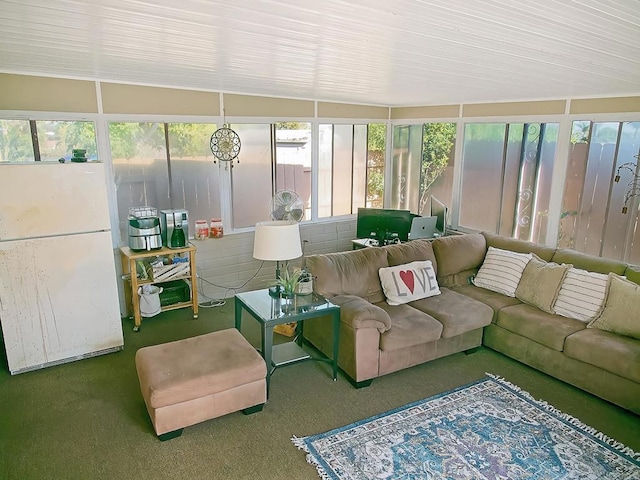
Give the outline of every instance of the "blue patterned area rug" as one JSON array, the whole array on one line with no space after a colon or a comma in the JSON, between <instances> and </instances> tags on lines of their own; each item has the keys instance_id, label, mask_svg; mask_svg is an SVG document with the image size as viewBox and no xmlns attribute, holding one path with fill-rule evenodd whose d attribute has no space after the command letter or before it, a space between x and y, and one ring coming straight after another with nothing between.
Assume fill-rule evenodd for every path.
<instances>
[{"instance_id":1,"label":"blue patterned area rug","mask_svg":"<svg viewBox=\"0 0 640 480\"><path fill-rule=\"evenodd\" d=\"M322 479L388 479L418 480L432 479L473 480L541 479L640 480L640 454L609 438L543 402L534 400L531 395L503 379L491 375L480 381L322 434L291 439L297 447L307 452L307 461L315 465Z\"/></svg>"}]
</instances>

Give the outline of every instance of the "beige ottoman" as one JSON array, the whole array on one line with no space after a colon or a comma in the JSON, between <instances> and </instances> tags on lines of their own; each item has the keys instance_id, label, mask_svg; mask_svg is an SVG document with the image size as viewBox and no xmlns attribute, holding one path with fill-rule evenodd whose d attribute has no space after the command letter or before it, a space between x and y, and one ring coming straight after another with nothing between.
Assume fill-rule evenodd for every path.
<instances>
[{"instance_id":1,"label":"beige ottoman","mask_svg":"<svg viewBox=\"0 0 640 480\"><path fill-rule=\"evenodd\" d=\"M183 428L210 419L241 410L246 414L260 411L266 401L266 366L261 356L236 329L228 329L182 340L141 348L136 352L135 361L142 394L156 433L162 441L179 436Z\"/></svg>"}]
</instances>

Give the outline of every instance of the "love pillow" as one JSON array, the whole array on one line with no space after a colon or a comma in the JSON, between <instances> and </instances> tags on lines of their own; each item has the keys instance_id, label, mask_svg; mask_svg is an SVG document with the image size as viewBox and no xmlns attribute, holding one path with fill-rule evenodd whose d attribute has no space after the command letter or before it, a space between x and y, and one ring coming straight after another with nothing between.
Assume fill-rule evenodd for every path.
<instances>
[{"instance_id":1,"label":"love pillow","mask_svg":"<svg viewBox=\"0 0 640 480\"><path fill-rule=\"evenodd\" d=\"M440 294L439 286L438 286L434 269L431 261L428 260L424 261L417 261L402 265L391 267L379 268L379 275L381 283L388 305L398 305L407 303L416 300Z\"/></svg>"}]
</instances>

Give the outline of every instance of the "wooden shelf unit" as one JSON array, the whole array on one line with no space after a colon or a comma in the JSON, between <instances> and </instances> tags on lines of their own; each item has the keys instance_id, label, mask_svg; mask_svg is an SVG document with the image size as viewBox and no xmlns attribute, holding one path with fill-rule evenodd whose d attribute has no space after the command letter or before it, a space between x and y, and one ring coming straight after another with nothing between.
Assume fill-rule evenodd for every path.
<instances>
[{"instance_id":1,"label":"wooden shelf unit","mask_svg":"<svg viewBox=\"0 0 640 480\"><path fill-rule=\"evenodd\" d=\"M159 249L147 251L133 251L128 247L121 247L120 250L125 291L127 303L128 314L134 321L133 331L139 331L142 318L140 312L140 300L138 294L138 289L141 285L150 284L155 284L160 285L166 282L182 279L189 279L191 283L191 300L186 302L181 302L161 307L161 311L167 311L187 307L191 307L193 312L193 319L198 318L197 280L196 273L195 257L196 247L190 244L187 247L172 249L165 247ZM174 277L160 281L148 280L142 280L137 277L136 261L159 256L172 256L187 253L189 261L189 270L187 274Z\"/></svg>"}]
</instances>

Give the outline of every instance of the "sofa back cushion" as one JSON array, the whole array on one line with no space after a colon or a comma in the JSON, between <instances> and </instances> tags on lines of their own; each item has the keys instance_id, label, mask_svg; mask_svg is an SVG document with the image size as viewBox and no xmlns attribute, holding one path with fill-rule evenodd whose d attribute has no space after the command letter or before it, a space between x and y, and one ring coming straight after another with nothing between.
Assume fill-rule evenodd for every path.
<instances>
[{"instance_id":1,"label":"sofa back cushion","mask_svg":"<svg viewBox=\"0 0 640 480\"><path fill-rule=\"evenodd\" d=\"M640 265L628 265L625 271L624 276L629 280L637 284L640 284Z\"/></svg>"},{"instance_id":2,"label":"sofa back cushion","mask_svg":"<svg viewBox=\"0 0 640 480\"><path fill-rule=\"evenodd\" d=\"M536 307L548 313L553 313L553 308L563 281L568 271L573 266L565 264L559 265L552 262L546 262L540 259L537 255L533 254L533 258L529 262L525 268L521 279L516 290L516 297L523 302Z\"/></svg>"},{"instance_id":3,"label":"sofa back cushion","mask_svg":"<svg viewBox=\"0 0 640 480\"><path fill-rule=\"evenodd\" d=\"M312 255L306 256L306 265L314 279L314 290L324 296L330 298L336 295L355 295L366 299L373 303L385 300L378 273L379 269L388 266L387 259L387 253L384 248L372 247L358 250L338 253Z\"/></svg>"},{"instance_id":4,"label":"sofa back cushion","mask_svg":"<svg viewBox=\"0 0 640 480\"><path fill-rule=\"evenodd\" d=\"M475 234L454 235L437 238L433 242L433 250L436 258L438 282L440 286L448 287L468 284L468 278L472 275L476 273L483 261L487 250L485 237L481 234L477 233Z\"/></svg>"},{"instance_id":5,"label":"sofa back cushion","mask_svg":"<svg viewBox=\"0 0 640 480\"><path fill-rule=\"evenodd\" d=\"M640 340L640 285L633 283L625 278L614 274L610 274L609 279L608 292L606 302L604 308L598 317L597 317L588 324L586 328L595 328L630 337Z\"/></svg>"},{"instance_id":6,"label":"sofa back cushion","mask_svg":"<svg viewBox=\"0 0 640 480\"><path fill-rule=\"evenodd\" d=\"M598 273L607 274L610 272L623 276L628 265L620 261L599 257L569 249L558 249L552 259L553 262L561 264L571 264L576 268Z\"/></svg>"},{"instance_id":7,"label":"sofa back cushion","mask_svg":"<svg viewBox=\"0 0 640 480\"><path fill-rule=\"evenodd\" d=\"M387 253L387 259L389 266L394 266L407 264L416 261L423 261L430 260L434 270L437 274L437 264L435 255L433 250L432 241L423 239L419 239L400 244L392 245L383 247Z\"/></svg>"},{"instance_id":8,"label":"sofa back cushion","mask_svg":"<svg viewBox=\"0 0 640 480\"><path fill-rule=\"evenodd\" d=\"M523 240L502 236L487 232L482 232L482 235L486 238L487 247L491 246L492 247L504 250L508 250L519 253L533 253L541 259L545 261L550 261L552 258L556 249L551 247L546 246ZM566 261L558 261L554 259L554 262L559 263L573 263Z\"/></svg>"},{"instance_id":9,"label":"sofa back cushion","mask_svg":"<svg viewBox=\"0 0 640 480\"><path fill-rule=\"evenodd\" d=\"M582 321L586 323L597 317L600 313L605 303L608 283L608 275L577 268L570 268L564 278L553 308L553 313L566 317Z\"/></svg>"},{"instance_id":10,"label":"sofa back cushion","mask_svg":"<svg viewBox=\"0 0 640 480\"><path fill-rule=\"evenodd\" d=\"M524 271L529 262L532 258L532 254L528 253L520 253L491 247L489 247L483 263L473 281L474 285L512 297L516 297L516 290L519 284Z\"/></svg>"}]
</instances>

